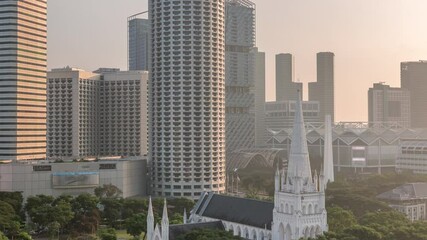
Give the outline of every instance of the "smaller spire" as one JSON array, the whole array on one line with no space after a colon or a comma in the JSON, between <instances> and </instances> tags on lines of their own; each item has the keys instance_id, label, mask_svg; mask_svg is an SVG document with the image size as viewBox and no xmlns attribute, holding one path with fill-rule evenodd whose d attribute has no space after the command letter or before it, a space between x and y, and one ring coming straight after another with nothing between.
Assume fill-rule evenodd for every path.
<instances>
[{"instance_id":1,"label":"smaller spire","mask_svg":"<svg viewBox=\"0 0 427 240\"><path fill-rule=\"evenodd\" d=\"M187 224L187 212L185 208L184 207L183 220L183 224Z\"/></svg>"},{"instance_id":2,"label":"smaller spire","mask_svg":"<svg viewBox=\"0 0 427 240\"><path fill-rule=\"evenodd\" d=\"M280 180L280 173L278 163L276 166L275 181L275 192L279 192L281 190L280 183L281 183Z\"/></svg>"},{"instance_id":3,"label":"smaller spire","mask_svg":"<svg viewBox=\"0 0 427 240\"><path fill-rule=\"evenodd\" d=\"M166 199L164 199L164 205L163 212L162 221L168 220L167 204L167 203Z\"/></svg>"},{"instance_id":4,"label":"smaller spire","mask_svg":"<svg viewBox=\"0 0 427 240\"><path fill-rule=\"evenodd\" d=\"M149 217L154 216L153 211L152 202L151 197L150 195L149 200L148 215Z\"/></svg>"}]
</instances>

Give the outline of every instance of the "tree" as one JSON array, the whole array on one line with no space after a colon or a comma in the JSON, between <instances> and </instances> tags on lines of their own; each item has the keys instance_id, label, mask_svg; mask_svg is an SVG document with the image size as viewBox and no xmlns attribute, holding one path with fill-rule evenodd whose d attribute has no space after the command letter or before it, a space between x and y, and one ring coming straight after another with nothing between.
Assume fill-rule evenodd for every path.
<instances>
[{"instance_id":1,"label":"tree","mask_svg":"<svg viewBox=\"0 0 427 240\"><path fill-rule=\"evenodd\" d=\"M35 225L37 231L50 231L51 224L55 223L59 223L58 231L65 227L73 218L74 214L72 210L71 203L66 201L66 199L62 198L58 201L50 196L39 195L34 197L29 197L27 201L26 208L28 214L31 220Z\"/></svg>"},{"instance_id":2,"label":"tree","mask_svg":"<svg viewBox=\"0 0 427 240\"><path fill-rule=\"evenodd\" d=\"M177 240L238 240L243 239L237 236L233 236L233 233L222 230L216 229L196 229L181 235L177 237Z\"/></svg>"},{"instance_id":3,"label":"tree","mask_svg":"<svg viewBox=\"0 0 427 240\"><path fill-rule=\"evenodd\" d=\"M122 214L122 218L125 219L132 217L135 214L142 213L146 213L148 208L148 202L146 199L136 198L129 198L123 200Z\"/></svg>"},{"instance_id":4,"label":"tree","mask_svg":"<svg viewBox=\"0 0 427 240\"><path fill-rule=\"evenodd\" d=\"M142 239L145 239L145 234L147 230L146 226L147 222L147 219L145 214L143 214L139 213L141 214L136 214L129 218L125 220L125 225L127 233L131 235L136 239L140 237L140 236L144 231L144 235Z\"/></svg>"},{"instance_id":5,"label":"tree","mask_svg":"<svg viewBox=\"0 0 427 240\"><path fill-rule=\"evenodd\" d=\"M48 230L48 234L50 239L54 239L56 235L59 239L59 233L61 226L59 222L55 221L48 224L50 225L47 226Z\"/></svg>"},{"instance_id":6,"label":"tree","mask_svg":"<svg viewBox=\"0 0 427 240\"><path fill-rule=\"evenodd\" d=\"M355 237L359 240L380 240L382 239L382 235L373 229L368 227L357 225L356 225L349 228L347 228L344 232L344 234L348 235L350 235L346 237ZM343 238L338 238L341 239Z\"/></svg>"},{"instance_id":7,"label":"tree","mask_svg":"<svg viewBox=\"0 0 427 240\"><path fill-rule=\"evenodd\" d=\"M22 212L23 206L23 197L21 192L0 192L0 201L6 202L7 203L11 205L15 211L16 214L21 216L22 220L24 217L24 213Z\"/></svg>"},{"instance_id":8,"label":"tree","mask_svg":"<svg viewBox=\"0 0 427 240\"><path fill-rule=\"evenodd\" d=\"M0 231L0 240L8 240L8 239L4 234L4 233Z\"/></svg>"},{"instance_id":9,"label":"tree","mask_svg":"<svg viewBox=\"0 0 427 240\"><path fill-rule=\"evenodd\" d=\"M327 209L329 230L336 233L340 233L344 231L347 228L357 224L357 221L355 217L351 211L343 209L343 208L335 206Z\"/></svg>"},{"instance_id":10,"label":"tree","mask_svg":"<svg viewBox=\"0 0 427 240\"><path fill-rule=\"evenodd\" d=\"M98 235L101 240L117 240L116 232L114 228L104 228L106 229L101 229L98 231Z\"/></svg>"},{"instance_id":11,"label":"tree","mask_svg":"<svg viewBox=\"0 0 427 240\"><path fill-rule=\"evenodd\" d=\"M122 193L122 192L119 188L114 185L110 184L105 184L101 187L99 187L95 188L94 193L98 198L116 198L121 197Z\"/></svg>"},{"instance_id":12,"label":"tree","mask_svg":"<svg viewBox=\"0 0 427 240\"><path fill-rule=\"evenodd\" d=\"M118 198L105 198L100 200L100 202L103 207L102 215L103 219L105 219L107 224L111 227L116 227L116 222L121 219L121 212L123 204L123 200Z\"/></svg>"},{"instance_id":13,"label":"tree","mask_svg":"<svg viewBox=\"0 0 427 240\"><path fill-rule=\"evenodd\" d=\"M100 213L98 207L99 199L95 196L86 193L78 196L71 201L72 210L75 214L73 220L71 221L74 231L80 233L88 233L92 234L96 232L99 226L101 217L100 218Z\"/></svg>"},{"instance_id":14,"label":"tree","mask_svg":"<svg viewBox=\"0 0 427 240\"><path fill-rule=\"evenodd\" d=\"M5 230L7 230L6 231L12 227L11 224L12 223L19 220L19 216L17 216L14 209L9 203L2 201L0 201L0 229Z\"/></svg>"}]
</instances>

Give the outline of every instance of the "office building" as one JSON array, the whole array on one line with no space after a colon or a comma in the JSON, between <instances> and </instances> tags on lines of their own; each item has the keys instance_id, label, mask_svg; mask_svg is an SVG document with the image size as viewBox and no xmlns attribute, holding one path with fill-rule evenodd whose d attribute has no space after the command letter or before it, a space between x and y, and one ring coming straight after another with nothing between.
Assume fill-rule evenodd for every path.
<instances>
[{"instance_id":1,"label":"office building","mask_svg":"<svg viewBox=\"0 0 427 240\"><path fill-rule=\"evenodd\" d=\"M335 120L334 115L335 114L334 109L334 53L330 52L321 52L317 54L317 82L309 82L309 101L319 101L320 105L320 119L325 119L325 115L331 115L332 123Z\"/></svg>"},{"instance_id":2,"label":"office building","mask_svg":"<svg viewBox=\"0 0 427 240\"><path fill-rule=\"evenodd\" d=\"M48 122L47 127L48 131L48 158L77 158L91 156L109 156L113 155L128 156L141 156L147 154L147 87L148 73L135 71L126 72L110 69L100 69L96 72L103 72L103 75L69 67L61 69L55 69L48 73L48 87L47 94Z\"/></svg>"},{"instance_id":3,"label":"office building","mask_svg":"<svg viewBox=\"0 0 427 240\"><path fill-rule=\"evenodd\" d=\"M94 194L95 188L103 186L105 184L112 184L121 190L123 198L141 196L146 196L147 177L147 161L146 157L99 157L95 158L84 158L80 162L67 161L61 162L43 160L39 161L23 161L5 164L0 164L0 174L2 177L0 184L0 192L21 192L25 199L30 196L41 195L45 195L57 197L63 195L69 195L76 196L83 193Z\"/></svg>"},{"instance_id":4,"label":"office building","mask_svg":"<svg viewBox=\"0 0 427 240\"><path fill-rule=\"evenodd\" d=\"M256 52L255 48L255 4L249 1L237 0L226 0L225 5L225 83L226 99L225 103L226 119L226 149L227 155L234 150L253 147L255 143L255 79L254 77Z\"/></svg>"},{"instance_id":5,"label":"office building","mask_svg":"<svg viewBox=\"0 0 427 240\"><path fill-rule=\"evenodd\" d=\"M276 54L276 101L294 101L298 98L298 94L303 94L303 84L298 82L294 82L294 59L292 54L288 53Z\"/></svg>"},{"instance_id":6,"label":"office building","mask_svg":"<svg viewBox=\"0 0 427 240\"><path fill-rule=\"evenodd\" d=\"M198 198L204 190L219 192L225 192L225 30L224 1L175 1L149 0L149 18L151 22L152 55L149 90L150 133L149 140L149 154L153 184L152 188L154 195L163 196Z\"/></svg>"},{"instance_id":7,"label":"office building","mask_svg":"<svg viewBox=\"0 0 427 240\"><path fill-rule=\"evenodd\" d=\"M411 99L410 103L411 107L411 127L416 128L427 128L427 113L426 109L427 103L427 61L420 61L416 62L401 62L401 87L405 89L409 90Z\"/></svg>"},{"instance_id":8,"label":"office building","mask_svg":"<svg viewBox=\"0 0 427 240\"><path fill-rule=\"evenodd\" d=\"M129 16L128 21L128 67L130 71L141 70L148 71L149 67L150 55L150 25L148 19L137 18L139 14Z\"/></svg>"},{"instance_id":9,"label":"office building","mask_svg":"<svg viewBox=\"0 0 427 240\"><path fill-rule=\"evenodd\" d=\"M394 122L403 126L404 127L410 127L410 118L411 112L410 97L410 93L408 90L400 88L393 88L387 85L381 83L373 84L373 88L370 88L368 92L368 110L369 122Z\"/></svg>"},{"instance_id":10,"label":"office building","mask_svg":"<svg viewBox=\"0 0 427 240\"><path fill-rule=\"evenodd\" d=\"M40 160L46 158L46 82L47 48L47 0L32 1L28 0L7 0L0 2L0 23L1 27L0 38L0 117L1 121L0 132L0 160L21 160L36 159Z\"/></svg>"}]
</instances>

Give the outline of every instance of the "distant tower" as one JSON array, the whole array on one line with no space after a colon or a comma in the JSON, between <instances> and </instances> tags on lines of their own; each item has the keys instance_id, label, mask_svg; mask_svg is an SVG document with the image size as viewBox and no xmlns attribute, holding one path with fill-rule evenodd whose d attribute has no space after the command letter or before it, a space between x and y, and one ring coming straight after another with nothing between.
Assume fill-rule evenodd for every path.
<instances>
[{"instance_id":1,"label":"distant tower","mask_svg":"<svg viewBox=\"0 0 427 240\"><path fill-rule=\"evenodd\" d=\"M332 134L331 117L330 115L326 115L325 120L325 126L324 147L324 161L323 165L324 169L325 185L329 182L334 182L334 170L333 155Z\"/></svg>"},{"instance_id":2,"label":"distant tower","mask_svg":"<svg viewBox=\"0 0 427 240\"><path fill-rule=\"evenodd\" d=\"M298 90L302 96L303 94L303 84L299 82L294 82L294 57L289 53L282 53L276 55L276 101L292 101L298 98Z\"/></svg>"},{"instance_id":3,"label":"distant tower","mask_svg":"<svg viewBox=\"0 0 427 240\"><path fill-rule=\"evenodd\" d=\"M411 124L409 125L413 128L427 128L427 113L426 109L427 103L427 61L420 61L416 62L401 62L401 88L409 90L410 94L410 118Z\"/></svg>"},{"instance_id":4,"label":"distant tower","mask_svg":"<svg viewBox=\"0 0 427 240\"><path fill-rule=\"evenodd\" d=\"M150 57L150 23L148 19L137 18L140 15L144 13L142 13L133 15L128 18L128 67L130 71L135 70L143 70L148 71L149 67Z\"/></svg>"},{"instance_id":5,"label":"distant tower","mask_svg":"<svg viewBox=\"0 0 427 240\"><path fill-rule=\"evenodd\" d=\"M324 119L326 115L331 115L332 122L335 122L334 113L334 53L330 52L321 52L317 54L317 82L309 82L309 101L319 101L320 105L320 119Z\"/></svg>"},{"instance_id":6,"label":"distant tower","mask_svg":"<svg viewBox=\"0 0 427 240\"><path fill-rule=\"evenodd\" d=\"M272 240L297 240L301 238L313 238L322 234L328 230L327 219L327 213L325 207L324 176L322 172L319 177L316 173L312 176L307 143L306 134L302 112L301 96L299 96L296 105L296 111L287 171L286 176L277 171L275 179L275 195L273 215ZM280 179L285 177L286 181Z\"/></svg>"}]
</instances>

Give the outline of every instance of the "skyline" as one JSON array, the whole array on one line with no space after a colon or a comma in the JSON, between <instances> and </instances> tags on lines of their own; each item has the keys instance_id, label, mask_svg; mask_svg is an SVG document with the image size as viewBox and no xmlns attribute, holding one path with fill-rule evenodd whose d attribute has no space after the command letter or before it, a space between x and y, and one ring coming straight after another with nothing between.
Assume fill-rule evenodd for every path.
<instances>
[{"instance_id":1,"label":"skyline","mask_svg":"<svg viewBox=\"0 0 427 240\"><path fill-rule=\"evenodd\" d=\"M275 91L275 65L274 60L275 54L289 52L295 56L295 77L304 83L305 99L307 95L307 82L316 81L316 52L330 51L335 53L336 121L364 121L368 120L367 101L367 92L374 82L384 82L394 87L400 86L400 62L409 61L416 61L427 58L427 34L416 30L427 28L427 23L422 21L423 11L427 6L427 1L415 0L408 4L402 0L377 0L373 1L327 0L320 2L313 0L306 0L295 2L286 0L270 4L266 1L256 0L257 8L257 45L261 51L266 51L266 83L267 101L274 101ZM109 0L94 0L89 2L81 0L69 1L49 1L48 8L48 69L69 66L92 70L102 67L119 67L124 70L127 68L126 47L127 16L147 9L147 1L128 0L126 3ZM282 27L277 29L270 28L272 24ZM345 87L354 91L342 91Z\"/></svg>"}]
</instances>

